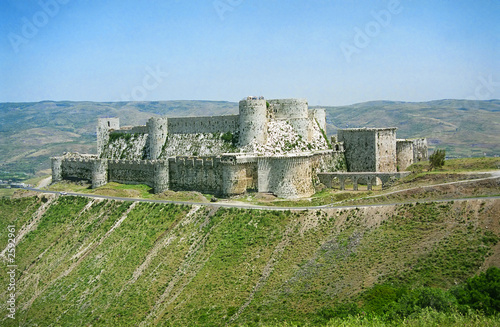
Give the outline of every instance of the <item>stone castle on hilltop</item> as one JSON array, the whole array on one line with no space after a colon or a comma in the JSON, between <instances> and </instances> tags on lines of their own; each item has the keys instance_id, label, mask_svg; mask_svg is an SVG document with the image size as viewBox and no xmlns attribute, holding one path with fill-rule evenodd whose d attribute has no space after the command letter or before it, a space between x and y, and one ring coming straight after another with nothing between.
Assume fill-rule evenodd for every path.
<instances>
[{"instance_id":1,"label":"stone castle on hilltop","mask_svg":"<svg viewBox=\"0 0 500 327\"><path fill-rule=\"evenodd\" d=\"M307 197L313 194L324 174L333 173L373 172L374 176L378 173L397 174L397 170L403 170L414 162L427 159L427 143L425 139L396 140L396 128L346 129L338 131L337 138L328 139L326 135L326 115L324 109L309 109L306 99L291 99L267 100L262 97L249 97L239 102L239 115L199 117L171 117L150 118L145 126L120 127L119 118L99 118L97 129L97 155L68 153L60 157L52 157L52 181L83 179L90 181L94 188L113 182L128 184L146 184L153 187L155 194L168 190L190 190L226 196L242 194L248 191L271 193L283 198ZM358 175L351 175L357 186Z\"/></svg>"}]
</instances>

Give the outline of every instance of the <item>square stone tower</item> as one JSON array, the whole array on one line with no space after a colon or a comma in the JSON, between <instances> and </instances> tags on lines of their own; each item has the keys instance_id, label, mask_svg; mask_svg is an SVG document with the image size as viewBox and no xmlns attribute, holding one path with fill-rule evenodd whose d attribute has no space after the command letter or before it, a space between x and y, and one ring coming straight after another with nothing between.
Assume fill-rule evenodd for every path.
<instances>
[{"instance_id":1,"label":"square stone tower","mask_svg":"<svg viewBox=\"0 0 500 327\"><path fill-rule=\"evenodd\" d=\"M339 142L343 142L345 151L345 156L349 172L397 172L396 151L396 128L366 128L344 129L338 130L337 134Z\"/></svg>"}]
</instances>

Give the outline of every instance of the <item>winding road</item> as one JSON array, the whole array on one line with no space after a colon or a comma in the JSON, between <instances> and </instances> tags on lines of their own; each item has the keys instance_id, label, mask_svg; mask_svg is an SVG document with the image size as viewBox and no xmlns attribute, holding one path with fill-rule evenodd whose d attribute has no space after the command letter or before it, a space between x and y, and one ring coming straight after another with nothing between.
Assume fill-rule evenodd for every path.
<instances>
[{"instance_id":1,"label":"winding road","mask_svg":"<svg viewBox=\"0 0 500 327\"><path fill-rule=\"evenodd\" d=\"M388 203L378 204L346 205L335 205L335 203L318 206L288 207L280 207L262 206L249 204L233 203L203 202L176 201L168 200L160 200L136 198L119 197L71 192L65 192L65 195L86 197L125 201L172 204L187 205L194 205L218 207L266 210L282 211L289 210L306 210L329 209L348 209L368 207L379 207L415 203L448 202L454 201L473 200L500 199L500 195L484 197L485 196L461 198L427 200L422 200L404 201ZM27 187L23 189L38 192L52 194L62 194L58 191L51 191ZM498 178L498 176L494 177L485 178L485 179ZM470 182L474 180L467 180L466 182ZM396 191L397 192L401 192L404 190ZM458 182L450 182L454 184Z\"/></svg>"}]
</instances>

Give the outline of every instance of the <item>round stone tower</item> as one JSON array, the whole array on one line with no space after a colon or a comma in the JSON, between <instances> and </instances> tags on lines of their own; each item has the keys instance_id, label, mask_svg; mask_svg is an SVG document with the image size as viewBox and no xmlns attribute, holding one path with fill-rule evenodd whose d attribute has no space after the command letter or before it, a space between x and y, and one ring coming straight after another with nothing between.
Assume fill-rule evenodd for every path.
<instances>
[{"instance_id":1,"label":"round stone tower","mask_svg":"<svg viewBox=\"0 0 500 327\"><path fill-rule=\"evenodd\" d=\"M60 157L53 157L51 158L52 174L52 183L62 180L62 158Z\"/></svg>"},{"instance_id":2,"label":"round stone tower","mask_svg":"<svg viewBox=\"0 0 500 327\"><path fill-rule=\"evenodd\" d=\"M147 127L149 136L149 158L147 159L155 160L159 158L164 144L165 143L168 131L168 118L150 118L147 123Z\"/></svg>"},{"instance_id":3,"label":"round stone tower","mask_svg":"<svg viewBox=\"0 0 500 327\"><path fill-rule=\"evenodd\" d=\"M245 146L249 144L255 139L260 144L264 144L267 140L267 122L268 124L266 99L261 99L249 98L239 102L239 140L240 146Z\"/></svg>"},{"instance_id":4,"label":"round stone tower","mask_svg":"<svg viewBox=\"0 0 500 327\"><path fill-rule=\"evenodd\" d=\"M311 137L310 128L310 122L308 111L308 103L306 99L291 99L281 99L269 100L271 114L273 115L276 120L283 120L289 123L293 127L296 132L310 142Z\"/></svg>"}]
</instances>

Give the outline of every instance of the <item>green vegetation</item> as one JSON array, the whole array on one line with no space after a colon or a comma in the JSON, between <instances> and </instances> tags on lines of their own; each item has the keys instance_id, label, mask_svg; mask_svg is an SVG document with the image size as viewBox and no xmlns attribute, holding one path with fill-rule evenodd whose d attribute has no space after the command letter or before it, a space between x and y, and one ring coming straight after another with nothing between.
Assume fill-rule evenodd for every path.
<instances>
[{"instance_id":1,"label":"green vegetation","mask_svg":"<svg viewBox=\"0 0 500 327\"><path fill-rule=\"evenodd\" d=\"M0 198L9 198L15 193L16 189L0 189Z\"/></svg>"},{"instance_id":2,"label":"green vegetation","mask_svg":"<svg viewBox=\"0 0 500 327\"><path fill-rule=\"evenodd\" d=\"M62 181L46 187L48 190L57 191L61 191L79 193L131 198L153 199L160 200L180 201L203 202L208 202L207 197L198 192L184 191L180 191L176 192L172 191L168 191L158 194L154 194L152 187L144 184L122 184L114 182L111 182L92 190L89 183L85 182L76 183L67 181Z\"/></svg>"},{"instance_id":3,"label":"green vegetation","mask_svg":"<svg viewBox=\"0 0 500 327\"><path fill-rule=\"evenodd\" d=\"M114 142L118 140L130 141L132 138L136 136L136 134L126 133L110 133L109 136L109 141L110 143Z\"/></svg>"},{"instance_id":4,"label":"green vegetation","mask_svg":"<svg viewBox=\"0 0 500 327\"><path fill-rule=\"evenodd\" d=\"M500 158L489 158L483 157L481 158L469 158L451 159L447 159L444 164L436 173L445 172L456 172L483 171L500 170ZM415 172L430 171L430 165L429 161L424 161L413 164L406 170Z\"/></svg>"},{"instance_id":5,"label":"green vegetation","mask_svg":"<svg viewBox=\"0 0 500 327\"><path fill-rule=\"evenodd\" d=\"M233 134L232 132L226 132L221 135L221 139L225 142L231 145L230 146L229 149L228 147L229 152L235 152L237 149L238 144L239 140L239 134L237 133Z\"/></svg>"},{"instance_id":6,"label":"green vegetation","mask_svg":"<svg viewBox=\"0 0 500 327\"><path fill-rule=\"evenodd\" d=\"M314 325L422 326L418 321L433 325L485 324L498 325L498 288L500 277L499 269L491 269L482 274L476 274L492 265L490 258L497 256L500 227L496 219L498 200L445 203L412 204L390 207L343 210L269 211L138 203L50 195L0 201L1 229L13 223L19 233L25 224L33 224L16 247L18 271L18 308L16 322L0 316L2 325L64 325L125 326L143 323L167 326L203 326L233 324L245 326L277 326ZM0 237L0 248L4 248L7 240L4 232ZM0 306L6 302L6 290L0 292ZM1 274L0 283L5 285L8 275Z\"/></svg>"},{"instance_id":7,"label":"green vegetation","mask_svg":"<svg viewBox=\"0 0 500 327\"><path fill-rule=\"evenodd\" d=\"M434 153L429 156L429 171L433 170L434 169L438 169L444 166L445 162L445 150L439 149L438 149L434 151Z\"/></svg>"},{"instance_id":8,"label":"green vegetation","mask_svg":"<svg viewBox=\"0 0 500 327\"><path fill-rule=\"evenodd\" d=\"M15 182L23 181L29 178L31 176L30 175L24 172L10 172L0 171L0 180L11 180Z\"/></svg>"},{"instance_id":9,"label":"green vegetation","mask_svg":"<svg viewBox=\"0 0 500 327\"><path fill-rule=\"evenodd\" d=\"M498 291L500 287L500 269L492 267L484 273L468 279L467 281L448 290L434 287L427 287L409 288L405 286L394 286L390 284L378 284L361 294L357 299L358 304L351 302L340 303L330 307L325 307L317 312L316 322L325 324L332 321L360 319L368 323L376 321L381 322L385 325L399 324L408 318L412 319L430 314L436 318L454 321L457 317L462 321L467 321L467 317L482 315L493 316L492 322L500 321L500 305L500 295Z\"/></svg>"}]
</instances>

